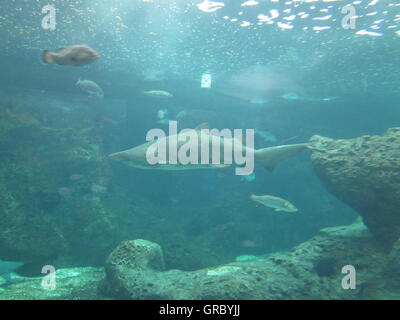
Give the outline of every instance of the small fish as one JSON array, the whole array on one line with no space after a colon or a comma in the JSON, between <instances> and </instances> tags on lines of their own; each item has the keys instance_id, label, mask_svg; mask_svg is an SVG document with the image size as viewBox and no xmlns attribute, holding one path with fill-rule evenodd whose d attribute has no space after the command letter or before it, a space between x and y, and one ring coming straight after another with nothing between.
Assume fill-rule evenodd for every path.
<instances>
[{"instance_id":1,"label":"small fish","mask_svg":"<svg viewBox=\"0 0 400 320\"><path fill-rule=\"evenodd\" d=\"M248 240L244 240L240 242L240 246L247 248L252 248L257 247L257 243L255 241L247 239Z\"/></svg>"},{"instance_id":2,"label":"small fish","mask_svg":"<svg viewBox=\"0 0 400 320\"><path fill-rule=\"evenodd\" d=\"M304 100L304 97L299 96L297 93L291 92L290 93L286 93L281 96L283 99L290 100Z\"/></svg>"},{"instance_id":3,"label":"small fish","mask_svg":"<svg viewBox=\"0 0 400 320\"><path fill-rule=\"evenodd\" d=\"M166 109L160 109L162 110L158 110L157 114L157 118L160 120L164 119L168 114L168 110Z\"/></svg>"},{"instance_id":4,"label":"small fish","mask_svg":"<svg viewBox=\"0 0 400 320\"><path fill-rule=\"evenodd\" d=\"M76 86L77 86L82 90L89 94L89 98L94 98L103 99L104 97L104 93L100 86L96 83L94 81L88 80L84 80L78 79Z\"/></svg>"},{"instance_id":5,"label":"small fish","mask_svg":"<svg viewBox=\"0 0 400 320\"><path fill-rule=\"evenodd\" d=\"M107 188L103 186L95 184L93 184L90 188L91 191L95 193L102 193L106 192Z\"/></svg>"},{"instance_id":6,"label":"small fish","mask_svg":"<svg viewBox=\"0 0 400 320\"><path fill-rule=\"evenodd\" d=\"M42 51L42 59L43 63L48 64L56 64L66 66L81 66L89 64L95 61L101 57L92 49L87 46L83 45L73 45L71 46L63 47L53 51L46 50Z\"/></svg>"},{"instance_id":7,"label":"small fish","mask_svg":"<svg viewBox=\"0 0 400 320\"><path fill-rule=\"evenodd\" d=\"M153 90L151 91L143 91L143 95L144 95L155 98L166 99L173 98L174 96L170 93L166 91L160 90Z\"/></svg>"},{"instance_id":8,"label":"small fish","mask_svg":"<svg viewBox=\"0 0 400 320\"><path fill-rule=\"evenodd\" d=\"M158 110L157 115L157 123L162 124L168 124L169 120L167 116L168 116L168 110L166 109L160 109L162 110Z\"/></svg>"},{"instance_id":9,"label":"small fish","mask_svg":"<svg viewBox=\"0 0 400 320\"><path fill-rule=\"evenodd\" d=\"M265 206L275 209L275 211L281 211L293 213L293 212L297 212L298 210L295 206L288 201L284 199L277 197L269 195L259 195L249 194L249 199L260 203L264 205Z\"/></svg>"},{"instance_id":10,"label":"small fish","mask_svg":"<svg viewBox=\"0 0 400 320\"><path fill-rule=\"evenodd\" d=\"M83 178L83 175L79 174L73 174L68 178L72 181L77 181Z\"/></svg>"},{"instance_id":11,"label":"small fish","mask_svg":"<svg viewBox=\"0 0 400 320\"><path fill-rule=\"evenodd\" d=\"M115 126L119 125L119 121L106 117L103 117L99 120L103 123L110 126Z\"/></svg>"},{"instance_id":12,"label":"small fish","mask_svg":"<svg viewBox=\"0 0 400 320\"><path fill-rule=\"evenodd\" d=\"M286 100L299 101L311 101L315 102L322 101L331 101L336 99L338 97L330 97L320 98L303 96L296 94L298 93L291 92L289 93L285 93L280 97Z\"/></svg>"},{"instance_id":13,"label":"small fish","mask_svg":"<svg viewBox=\"0 0 400 320\"><path fill-rule=\"evenodd\" d=\"M250 103L255 104L260 104L258 105L265 104L266 104L270 102L270 100L262 98L252 98L250 101Z\"/></svg>"},{"instance_id":14,"label":"small fish","mask_svg":"<svg viewBox=\"0 0 400 320\"><path fill-rule=\"evenodd\" d=\"M57 191L60 196L64 197L68 197L72 194L73 190L71 188L63 187L62 187L57 190Z\"/></svg>"},{"instance_id":15,"label":"small fish","mask_svg":"<svg viewBox=\"0 0 400 320\"><path fill-rule=\"evenodd\" d=\"M6 261L0 260L0 276L4 278L6 281L6 283L9 283L11 281L11 277L10 273L22 266L25 264L22 262L18 262Z\"/></svg>"}]
</instances>

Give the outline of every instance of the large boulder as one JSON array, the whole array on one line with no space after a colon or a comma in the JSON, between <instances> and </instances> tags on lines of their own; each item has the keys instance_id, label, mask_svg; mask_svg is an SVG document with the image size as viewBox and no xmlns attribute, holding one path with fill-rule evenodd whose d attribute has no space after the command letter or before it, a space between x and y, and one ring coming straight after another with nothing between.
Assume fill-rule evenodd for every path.
<instances>
[{"instance_id":1,"label":"large boulder","mask_svg":"<svg viewBox=\"0 0 400 320\"><path fill-rule=\"evenodd\" d=\"M299 245L286 254L274 254L264 259L252 261L230 263L225 265L193 271L171 270L163 271L161 248L156 244L143 240L125 241L111 253L106 264L106 276L100 287L100 292L106 296L123 299L344 299L397 298L391 295L400 284L397 267L399 262L397 258L398 248L388 254L385 248L375 240L361 221L357 221L354 225L322 229L316 237ZM342 268L346 265L353 265L356 271L356 288L345 290L342 286L343 275ZM384 273L386 281L381 278Z\"/></svg>"},{"instance_id":2,"label":"large boulder","mask_svg":"<svg viewBox=\"0 0 400 320\"><path fill-rule=\"evenodd\" d=\"M384 134L380 136L363 136L352 139L332 139L315 135L311 139L311 147L312 151L311 158L316 172L324 186L339 199L359 212L365 223L376 238L391 244L400 237L400 128L391 128Z\"/></svg>"}]
</instances>

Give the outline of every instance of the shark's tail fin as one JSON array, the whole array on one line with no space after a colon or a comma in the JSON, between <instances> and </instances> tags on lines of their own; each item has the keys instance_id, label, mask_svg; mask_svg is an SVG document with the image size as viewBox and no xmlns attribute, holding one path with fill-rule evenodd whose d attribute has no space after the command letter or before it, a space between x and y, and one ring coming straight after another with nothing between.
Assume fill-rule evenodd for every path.
<instances>
[{"instance_id":1,"label":"shark's tail fin","mask_svg":"<svg viewBox=\"0 0 400 320\"><path fill-rule=\"evenodd\" d=\"M295 144L283 145L272 147L255 150L255 160L262 164L264 168L272 172L278 164L282 161L306 149L310 145L307 143L302 144Z\"/></svg>"}]
</instances>

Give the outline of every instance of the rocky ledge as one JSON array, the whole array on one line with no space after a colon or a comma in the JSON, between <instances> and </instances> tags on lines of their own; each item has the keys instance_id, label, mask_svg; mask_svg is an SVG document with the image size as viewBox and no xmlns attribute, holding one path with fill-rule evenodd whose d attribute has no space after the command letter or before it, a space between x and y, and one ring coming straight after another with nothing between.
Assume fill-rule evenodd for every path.
<instances>
[{"instance_id":1,"label":"rocky ledge","mask_svg":"<svg viewBox=\"0 0 400 320\"><path fill-rule=\"evenodd\" d=\"M65 299L400 299L400 240L389 250L372 236L360 219L352 225L322 229L315 237L293 248L290 252L273 254L263 259L231 263L224 265L192 271L172 270L165 270L162 248L158 244L141 239L122 242L108 257L105 268L80 268L60 269L56 270L56 287L52 290L42 288L43 277L22 277L14 274L11 283L0 282L0 299L48 299L52 300ZM355 289L344 289L342 285L348 275L342 272L343 266L353 265L355 272Z\"/></svg>"},{"instance_id":2,"label":"rocky ledge","mask_svg":"<svg viewBox=\"0 0 400 320\"><path fill-rule=\"evenodd\" d=\"M380 136L363 136L352 139L332 139L315 135L311 139L311 147L312 151L311 158L316 172L324 186L339 199L359 212L364 222L376 238L385 242L390 245L399 238L400 234L400 128L391 128L384 134Z\"/></svg>"},{"instance_id":3,"label":"rocky ledge","mask_svg":"<svg viewBox=\"0 0 400 320\"><path fill-rule=\"evenodd\" d=\"M100 291L103 295L120 299L365 299L400 298L400 294L395 297L392 292L399 292L400 284L399 270L400 262L400 244L396 244L390 252L375 239L360 220L352 225L322 229L316 237L299 245L286 254L274 254L262 260L230 263L226 265L194 271L164 270L162 251L159 245L145 240L135 240L122 242L110 255L105 266L106 276L100 286ZM356 274L355 280L356 285L355 289L344 289L341 284L346 274L342 273L342 268L347 265L354 266Z\"/></svg>"},{"instance_id":4,"label":"rocky ledge","mask_svg":"<svg viewBox=\"0 0 400 320\"><path fill-rule=\"evenodd\" d=\"M81 267L83 268L68 268L56 270L54 286L46 287L49 283L45 281L44 276L34 277L23 277L12 273L11 282L7 284L0 277L0 300L88 300L99 299L104 300L109 298L99 295L97 290L99 283L104 277L104 272L103 268Z\"/></svg>"}]
</instances>

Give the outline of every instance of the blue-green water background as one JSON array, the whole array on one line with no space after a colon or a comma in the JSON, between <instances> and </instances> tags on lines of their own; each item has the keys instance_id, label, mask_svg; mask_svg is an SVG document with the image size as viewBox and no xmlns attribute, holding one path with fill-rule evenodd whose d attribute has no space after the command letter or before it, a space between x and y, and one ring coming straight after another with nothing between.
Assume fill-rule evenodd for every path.
<instances>
[{"instance_id":1,"label":"blue-green water background","mask_svg":"<svg viewBox=\"0 0 400 320\"><path fill-rule=\"evenodd\" d=\"M400 10L386 1L381 1L371 10L363 4L356 6L359 14L377 11L377 15L358 18L356 30L346 30L340 27L341 9L347 1L314 4L318 10L332 4L335 21L323 22L296 18L293 29L283 31L275 25L255 24L257 15L275 8L281 10L289 6L282 3L261 2L255 7L240 7L241 1L225 1L225 6L214 13L201 12L196 5L201 1L155 1L149 2L116 0L78 1L15 1L2 1L0 9L0 88L36 108L45 105L69 112L77 115L76 119L104 119L113 124L95 132L103 143L99 147L103 156L144 143L147 130L158 127L168 128L157 123L157 110L168 109L171 116L183 110L196 112L179 123L180 128L193 127L202 122L209 122L215 128L255 128L272 133L276 138L276 143L264 141L256 135L256 148L271 146L292 137L292 143L305 142L314 134L336 138L348 138L369 134L379 134L399 123L400 74L398 70L400 53L399 38L394 32L400 28L395 16ZM83 242L78 238L68 254L77 265L91 263L100 265L112 247L122 240L141 238L156 241L167 250L167 266L190 269L230 261L241 254L261 254L286 250L316 234L323 227L352 223L357 216L355 212L329 194L321 185L313 171L308 152L283 162L273 174L256 165L256 179L250 182L241 180L232 169L225 172L206 170L177 172L140 170L117 163L108 163L106 193L101 195L107 207L120 212L110 223L129 224L130 231L112 230L109 247L96 248L96 240ZM312 97L338 97L330 101L311 101L276 99L264 105L253 104L233 96L220 94L217 89L225 78L255 65L278 68L283 75L293 79ZM102 58L90 66L79 68L44 65L40 60L40 50L53 49L71 44L87 44L101 54ZM246 200L249 192L257 194L272 194L290 200L300 211L293 215L276 212ZM75 85L78 78L93 80L103 88L106 99L99 101L85 101L86 96ZM53 31L41 29L41 7L50 3L57 7L57 28ZM86 175L86 167L59 167L59 175L66 178L59 188L73 188L68 178L72 174ZM175 96L170 100L157 100L142 96L142 90L166 90ZM381 17L387 20L379 24L381 36L356 35L355 31L365 29ZM209 89L200 88L200 78L205 71L213 76L213 86ZM31 259L3 249L0 259ZM186 252L190 262L174 261L173 251ZM163 73L162 80L145 81L145 77L155 71ZM315 25L331 25L332 29L319 32L311 29ZM311 3L302 3L296 12L309 10ZM248 27L238 25L244 20L255 23ZM58 215L59 225L63 224L65 217ZM134 211L129 199L136 201ZM236 17L240 22L229 21Z\"/></svg>"}]
</instances>

